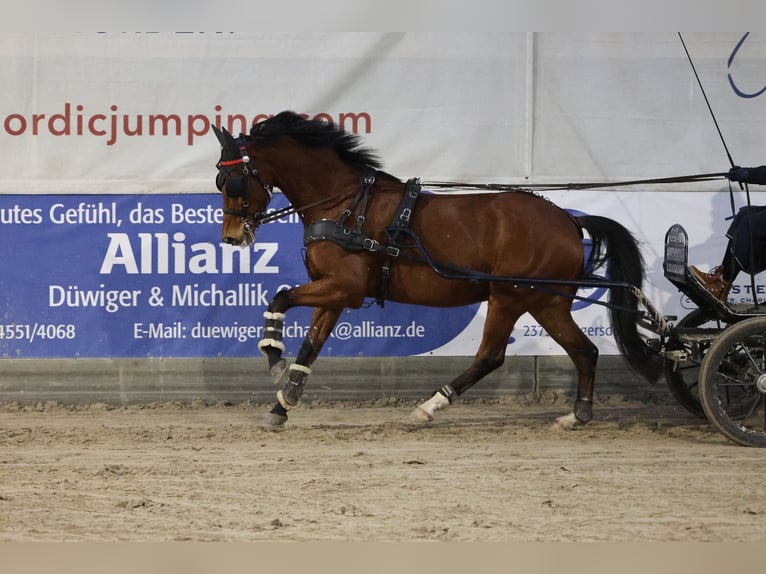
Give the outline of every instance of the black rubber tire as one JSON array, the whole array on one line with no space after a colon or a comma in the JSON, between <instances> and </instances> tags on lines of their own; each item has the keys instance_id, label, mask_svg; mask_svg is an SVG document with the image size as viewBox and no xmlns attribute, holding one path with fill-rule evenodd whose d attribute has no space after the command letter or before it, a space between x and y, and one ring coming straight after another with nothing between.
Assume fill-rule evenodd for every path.
<instances>
[{"instance_id":1,"label":"black rubber tire","mask_svg":"<svg viewBox=\"0 0 766 574\"><path fill-rule=\"evenodd\" d=\"M702 348L703 357L699 359L690 359L677 365L673 360L664 360L664 373L666 382L671 393L681 406L691 413L700 418L706 418L699 396L699 373L706 349ZM702 309L694 309L677 323L676 328L689 328L700 327L712 320Z\"/></svg>"},{"instance_id":2,"label":"black rubber tire","mask_svg":"<svg viewBox=\"0 0 766 574\"><path fill-rule=\"evenodd\" d=\"M741 321L727 328L714 342L706 353L700 372L700 400L709 421L728 438L742 446L766 447L766 315Z\"/></svg>"}]
</instances>

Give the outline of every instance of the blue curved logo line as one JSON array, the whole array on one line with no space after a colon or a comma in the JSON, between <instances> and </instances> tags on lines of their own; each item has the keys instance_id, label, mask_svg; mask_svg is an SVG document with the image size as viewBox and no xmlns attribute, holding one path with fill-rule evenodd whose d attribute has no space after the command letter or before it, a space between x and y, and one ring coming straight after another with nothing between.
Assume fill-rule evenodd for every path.
<instances>
[{"instance_id":1,"label":"blue curved logo line","mask_svg":"<svg viewBox=\"0 0 766 574\"><path fill-rule=\"evenodd\" d=\"M739 96L743 98L748 98L748 99L757 97L766 92L766 86L757 92L749 93L744 92L738 88L733 79L730 71L728 73L728 80L734 92ZM733 62L736 56L749 34L747 31L742 37L737 44L731 54L728 60L727 67L730 70Z\"/></svg>"},{"instance_id":2,"label":"blue curved logo line","mask_svg":"<svg viewBox=\"0 0 766 574\"><path fill-rule=\"evenodd\" d=\"M607 287L601 287L596 289L584 300L574 300L572 307L572 311L576 311L587 307L593 304L594 301L597 301L603 298L607 291ZM593 245L589 239L583 239L584 253L584 260L587 261ZM576 217L579 216L588 215L586 213L575 209L565 209L569 214Z\"/></svg>"}]
</instances>

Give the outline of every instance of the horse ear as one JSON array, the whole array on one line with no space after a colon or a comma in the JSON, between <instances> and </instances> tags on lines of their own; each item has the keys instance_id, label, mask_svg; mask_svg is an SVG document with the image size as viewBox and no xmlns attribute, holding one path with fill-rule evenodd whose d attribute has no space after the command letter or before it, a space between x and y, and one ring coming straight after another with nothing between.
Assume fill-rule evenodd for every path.
<instances>
[{"instance_id":1,"label":"horse ear","mask_svg":"<svg viewBox=\"0 0 766 574\"><path fill-rule=\"evenodd\" d=\"M225 127L222 130L222 138L223 136L222 145L225 147L227 147L232 150L237 150L238 146L236 142L234 137L227 131Z\"/></svg>"},{"instance_id":2,"label":"horse ear","mask_svg":"<svg viewBox=\"0 0 766 574\"><path fill-rule=\"evenodd\" d=\"M212 124L212 129L217 139L221 145L221 146L225 146L226 145L226 141L224 136L222 132L217 126L213 125Z\"/></svg>"}]
</instances>

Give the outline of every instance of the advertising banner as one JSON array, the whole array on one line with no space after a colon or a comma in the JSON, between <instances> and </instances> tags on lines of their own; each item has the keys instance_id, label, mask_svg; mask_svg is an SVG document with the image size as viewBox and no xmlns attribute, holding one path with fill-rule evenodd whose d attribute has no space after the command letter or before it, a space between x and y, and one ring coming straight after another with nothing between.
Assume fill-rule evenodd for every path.
<instances>
[{"instance_id":1,"label":"advertising banner","mask_svg":"<svg viewBox=\"0 0 766 574\"><path fill-rule=\"evenodd\" d=\"M255 243L245 249L220 242L221 197L217 194L92 195L0 195L2 226L0 290L0 356L7 358L144 357L243 357L257 355L257 342L263 337L263 314L276 292L308 281L302 258L302 225L293 215L261 227ZM388 302L381 309L371 298L363 309L345 310L323 350L325 356L473 355L480 341L486 308L484 303L448 309L410 306ZM652 239L641 244L648 268L644 291L662 312L681 316L693 308L662 276L663 233L684 214L695 214L686 225L690 238L690 258L698 262L715 261L725 241L710 232L704 213L717 214L721 228L726 216L724 203L708 203L711 194L692 194L580 191L551 193L549 198L576 213L585 213L577 207L592 206L592 212L627 221L633 218L638 236ZM574 301L574 319L604 353L616 353L607 309L590 301ZM522 316L509 340L507 354L559 354L563 351L529 315ZM311 309L290 309L284 326L287 354L295 354L308 329ZM752 300L748 280L743 275L731 295L739 301ZM603 303L609 297L606 289L584 289L578 294ZM285 197L277 193L271 210L285 206ZM668 208L657 212L652 202L658 202Z\"/></svg>"}]
</instances>

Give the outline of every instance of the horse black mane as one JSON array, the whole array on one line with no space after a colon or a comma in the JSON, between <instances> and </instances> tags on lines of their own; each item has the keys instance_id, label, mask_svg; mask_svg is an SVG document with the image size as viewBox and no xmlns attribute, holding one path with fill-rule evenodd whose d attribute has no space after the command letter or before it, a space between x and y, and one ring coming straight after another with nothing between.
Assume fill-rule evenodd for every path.
<instances>
[{"instance_id":1,"label":"horse black mane","mask_svg":"<svg viewBox=\"0 0 766 574\"><path fill-rule=\"evenodd\" d=\"M356 134L350 133L326 121L320 120L310 120L292 111L284 111L268 119L253 125L250 131L250 135L255 145L267 145L282 136L289 136L301 145L311 147L332 148L344 162L352 166L361 168L367 166L377 169L382 168L382 163L374 150L362 146L360 139Z\"/></svg>"}]
</instances>

